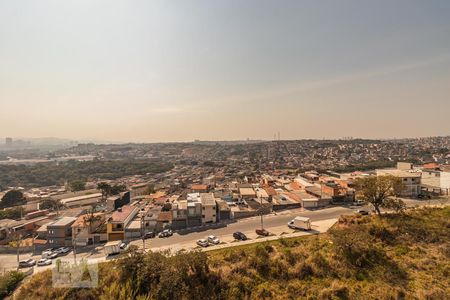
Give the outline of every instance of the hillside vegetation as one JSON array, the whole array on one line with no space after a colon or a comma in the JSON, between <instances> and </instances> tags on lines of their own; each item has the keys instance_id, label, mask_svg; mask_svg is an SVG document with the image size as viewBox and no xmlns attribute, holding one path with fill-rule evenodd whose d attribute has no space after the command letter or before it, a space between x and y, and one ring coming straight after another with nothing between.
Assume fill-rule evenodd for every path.
<instances>
[{"instance_id":1,"label":"hillside vegetation","mask_svg":"<svg viewBox=\"0 0 450 300\"><path fill-rule=\"evenodd\" d=\"M140 160L135 160L130 159L126 160L104 160L82 161L70 161L62 163L56 163L52 162L46 163L40 163L33 165L0 165L0 187L14 186L37 187L41 186L62 185L66 180L70 182L75 180L96 178L105 179L114 179L135 174L144 175L148 173L152 174L165 172L173 168L172 164L150 159Z\"/></svg>"},{"instance_id":2,"label":"hillside vegetation","mask_svg":"<svg viewBox=\"0 0 450 300\"><path fill-rule=\"evenodd\" d=\"M180 252L174 255L155 253L143 254L133 251L121 260L100 264L99 286L95 289L59 289L51 288L51 271L39 274L26 281L17 293L15 299L215 299L448 299L450 292L450 207L420 209L397 215L343 217L335 227L327 234L240 246L207 253L201 252Z\"/></svg>"}]
</instances>

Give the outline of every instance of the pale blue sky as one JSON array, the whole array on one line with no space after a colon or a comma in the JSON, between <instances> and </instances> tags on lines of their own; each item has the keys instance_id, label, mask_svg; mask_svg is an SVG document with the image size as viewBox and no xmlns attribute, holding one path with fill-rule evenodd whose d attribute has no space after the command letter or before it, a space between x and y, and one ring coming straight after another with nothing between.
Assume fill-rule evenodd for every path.
<instances>
[{"instance_id":1,"label":"pale blue sky","mask_svg":"<svg viewBox=\"0 0 450 300\"><path fill-rule=\"evenodd\" d=\"M280 131L283 138L396 137L450 135L450 1L378 1L261 1L134 1L0 0L0 136L88 138L121 141L184 141L196 139L271 139L274 133Z\"/></svg>"}]
</instances>

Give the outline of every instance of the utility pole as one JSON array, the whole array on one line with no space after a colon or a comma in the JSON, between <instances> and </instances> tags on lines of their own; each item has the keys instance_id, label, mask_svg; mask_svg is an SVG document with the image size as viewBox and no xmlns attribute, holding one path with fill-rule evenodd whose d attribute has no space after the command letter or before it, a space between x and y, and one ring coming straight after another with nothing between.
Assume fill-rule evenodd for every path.
<instances>
[{"instance_id":1,"label":"utility pole","mask_svg":"<svg viewBox=\"0 0 450 300\"><path fill-rule=\"evenodd\" d=\"M261 221L261 229L264 229L263 224L263 213L262 202L262 198L261 196L259 197L260 201L260 205Z\"/></svg>"},{"instance_id":2,"label":"utility pole","mask_svg":"<svg viewBox=\"0 0 450 300\"><path fill-rule=\"evenodd\" d=\"M73 237L73 242L72 240L73 247L74 261L75 266L76 264L76 243L78 242L76 242L78 234L79 233L75 233ZM76 230L78 230L77 228Z\"/></svg>"}]
</instances>

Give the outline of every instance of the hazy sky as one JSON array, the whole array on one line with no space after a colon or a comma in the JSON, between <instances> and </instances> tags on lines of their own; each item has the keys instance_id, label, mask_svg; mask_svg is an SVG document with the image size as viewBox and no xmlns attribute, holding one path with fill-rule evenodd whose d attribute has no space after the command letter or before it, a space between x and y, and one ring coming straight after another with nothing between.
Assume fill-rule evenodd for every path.
<instances>
[{"instance_id":1,"label":"hazy sky","mask_svg":"<svg viewBox=\"0 0 450 300\"><path fill-rule=\"evenodd\" d=\"M117 141L186 141L196 139L270 139L279 130L281 138L400 137L450 135L450 1L377 0L263 1L207 0L203 1L63 0L0 0L0 136L87 138Z\"/></svg>"}]
</instances>

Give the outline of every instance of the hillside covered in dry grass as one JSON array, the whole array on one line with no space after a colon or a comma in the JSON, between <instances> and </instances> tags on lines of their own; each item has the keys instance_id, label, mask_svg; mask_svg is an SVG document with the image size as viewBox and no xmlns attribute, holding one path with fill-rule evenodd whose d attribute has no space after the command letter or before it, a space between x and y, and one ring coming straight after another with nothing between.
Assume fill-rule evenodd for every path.
<instances>
[{"instance_id":1,"label":"hillside covered in dry grass","mask_svg":"<svg viewBox=\"0 0 450 300\"><path fill-rule=\"evenodd\" d=\"M51 271L38 274L25 281L15 295L15 299L172 299L446 299L450 293L450 207L420 209L397 215L343 217L329 233L323 235L280 240L225 249L208 253L198 252L189 253L181 252L171 256L159 253L144 254L132 251L122 260L100 264L100 285L95 289L52 289Z\"/></svg>"}]
</instances>

